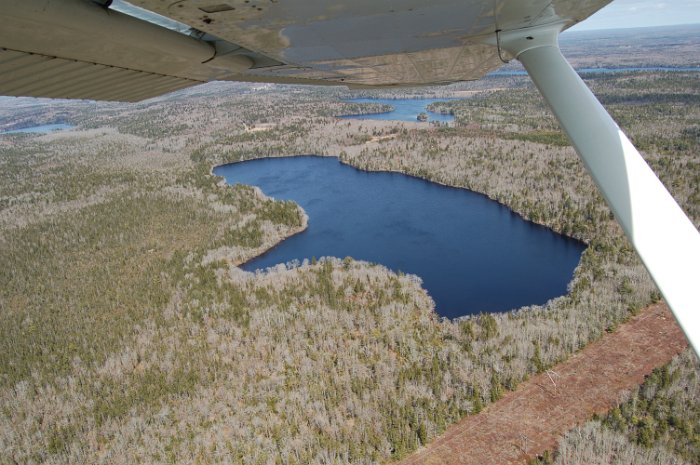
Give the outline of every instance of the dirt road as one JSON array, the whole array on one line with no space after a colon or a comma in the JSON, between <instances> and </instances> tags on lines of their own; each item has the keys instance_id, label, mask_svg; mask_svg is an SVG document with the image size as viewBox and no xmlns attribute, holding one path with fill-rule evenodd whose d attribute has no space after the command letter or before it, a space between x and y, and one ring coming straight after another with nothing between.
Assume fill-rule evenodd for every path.
<instances>
[{"instance_id":1,"label":"dirt road","mask_svg":"<svg viewBox=\"0 0 700 465\"><path fill-rule=\"evenodd\" d=\"M595 413L603 413L618 402L622 393L640 384L653 369L666 363L688 345L685 338L666 306L659 303L648 308L612 333L608 334L549 371L533 377L477 415L467 417L451 427L428 446L403 460L400 465L428 465L469 464L490 465L522 464L535 456L555 447L558 437L576 425L585 422Z\"/></svg>"}]
</instances>

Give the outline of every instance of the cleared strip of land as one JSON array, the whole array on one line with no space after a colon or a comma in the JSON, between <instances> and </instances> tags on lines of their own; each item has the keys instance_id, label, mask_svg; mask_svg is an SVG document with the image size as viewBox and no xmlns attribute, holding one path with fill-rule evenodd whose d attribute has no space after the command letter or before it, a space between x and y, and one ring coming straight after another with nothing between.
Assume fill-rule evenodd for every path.
<instances>
[{"instance_id":1,"label":"cleared strip of land","mask_svg":"<svg viewBox=\"0 0 700 465\"><path fill-rule=\"evenodd\" d=\"M613 332L608 334L557 366L522 383L517 389L483 410L480 414L467 417L449 429L429 445L402 461L402 465L472 464L487 465L523 464L535 456L555 447L558 437L576 425L587 420L595 413L604 413L618 402L622 393L640 384L653 369L668 362L688 345L686 340L665 304L658 304L649 307Z\"/></svg>"}]
</instances>

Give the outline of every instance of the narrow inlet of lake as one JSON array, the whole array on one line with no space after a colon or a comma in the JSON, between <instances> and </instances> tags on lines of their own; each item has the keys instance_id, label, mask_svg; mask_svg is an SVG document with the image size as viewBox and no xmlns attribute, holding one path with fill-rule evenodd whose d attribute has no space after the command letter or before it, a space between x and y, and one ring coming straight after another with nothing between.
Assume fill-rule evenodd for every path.
<instances>
[{"instance_id":1,"label":"narrow inlet of lake","mask_svg":"<svg viewBox=\"0 0 700 465\"><path fill-rule=\"evenodd\" d=\"M451 318L483 312L504 311L527 305L540 304L565 293L585 245L524 220L505 207L481 195L462 189L447 187L402 174L382 172L365 172L340 163L337 158L312 156L259 159L215 167L214 173L224 177L229 184L239 183L259 186L266 195L283 200L293 200L305 210L309 217L308 229L286 240L266 253L243 265L243 269L252 271L291 261L332 256L342 258L347 257L382 264L393 270L418 275L434 301L438 314Z\"/></svg>"}]
</instances>

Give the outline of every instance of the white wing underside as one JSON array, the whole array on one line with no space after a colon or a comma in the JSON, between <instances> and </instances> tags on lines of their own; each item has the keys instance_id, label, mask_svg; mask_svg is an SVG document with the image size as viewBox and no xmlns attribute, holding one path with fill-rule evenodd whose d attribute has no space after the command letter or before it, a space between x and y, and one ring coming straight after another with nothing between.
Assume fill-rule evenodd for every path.
<instances>
[{"instance_id":1,"label":"white wing underside","mask_svg":"<svg viewBox=\"0 0 700 465\"><path fill-rule=\"evenodd\" d=\"M611 0L399 0L387 1L365 0L344 1L314 0L131 0L132 4L188 25L198 32L191 35L175 32L85 0L16 0L2 2L3 24L0 34L0 95L17 95L135 101L211 80L232 80L285 83L338 84L353 86L397 86L435 84L477 79L502 65L496 46L488 42L497 30L507 31L553 23L563 23L565 28L582 21Z\"/></svg>"}]
</instances>

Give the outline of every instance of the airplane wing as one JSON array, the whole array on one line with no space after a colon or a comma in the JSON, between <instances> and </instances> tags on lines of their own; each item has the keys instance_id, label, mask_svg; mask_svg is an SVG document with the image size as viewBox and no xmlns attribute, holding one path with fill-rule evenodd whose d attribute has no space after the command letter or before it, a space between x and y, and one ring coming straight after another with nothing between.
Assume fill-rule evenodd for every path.
<instances>
[{"instance_id":1,"label":"airplane wing","mask_svg":"<svg viewBox=\"0 0 700 465\"><path fill-rule=\"evenodd\" d=\"M0 33L0 95L135 101L215 79L281 83L340 84L352 86L388 86L444 83L477 79L502 65L497 46L487 41L498 30L506 31L563 21L568 28L606 5L611 0L395 0L387 1L365 0L131 0L131 4L119 1L91 0L4 0L0 5L3 23Z\"/></svg>"},{"instance_id":2,"label":"airplane wing","mask_svg":"<svg viewBox=\"0 0 700 465\"><path fill-rule=\"evenodd\" d=\"M351 86L387 86L433 84L478 79L511 57L521 61L559 121L693 345L700 349L700 234L624 134L562 56L556 43L560 32L593 14L611 0L132 0L132 4L109 0L3 0L0 6L3 24L0 30L0 95L76 98L135 101L212 80L232 80L281 83L340 84Z\"/></svg>"}]
</instances>

